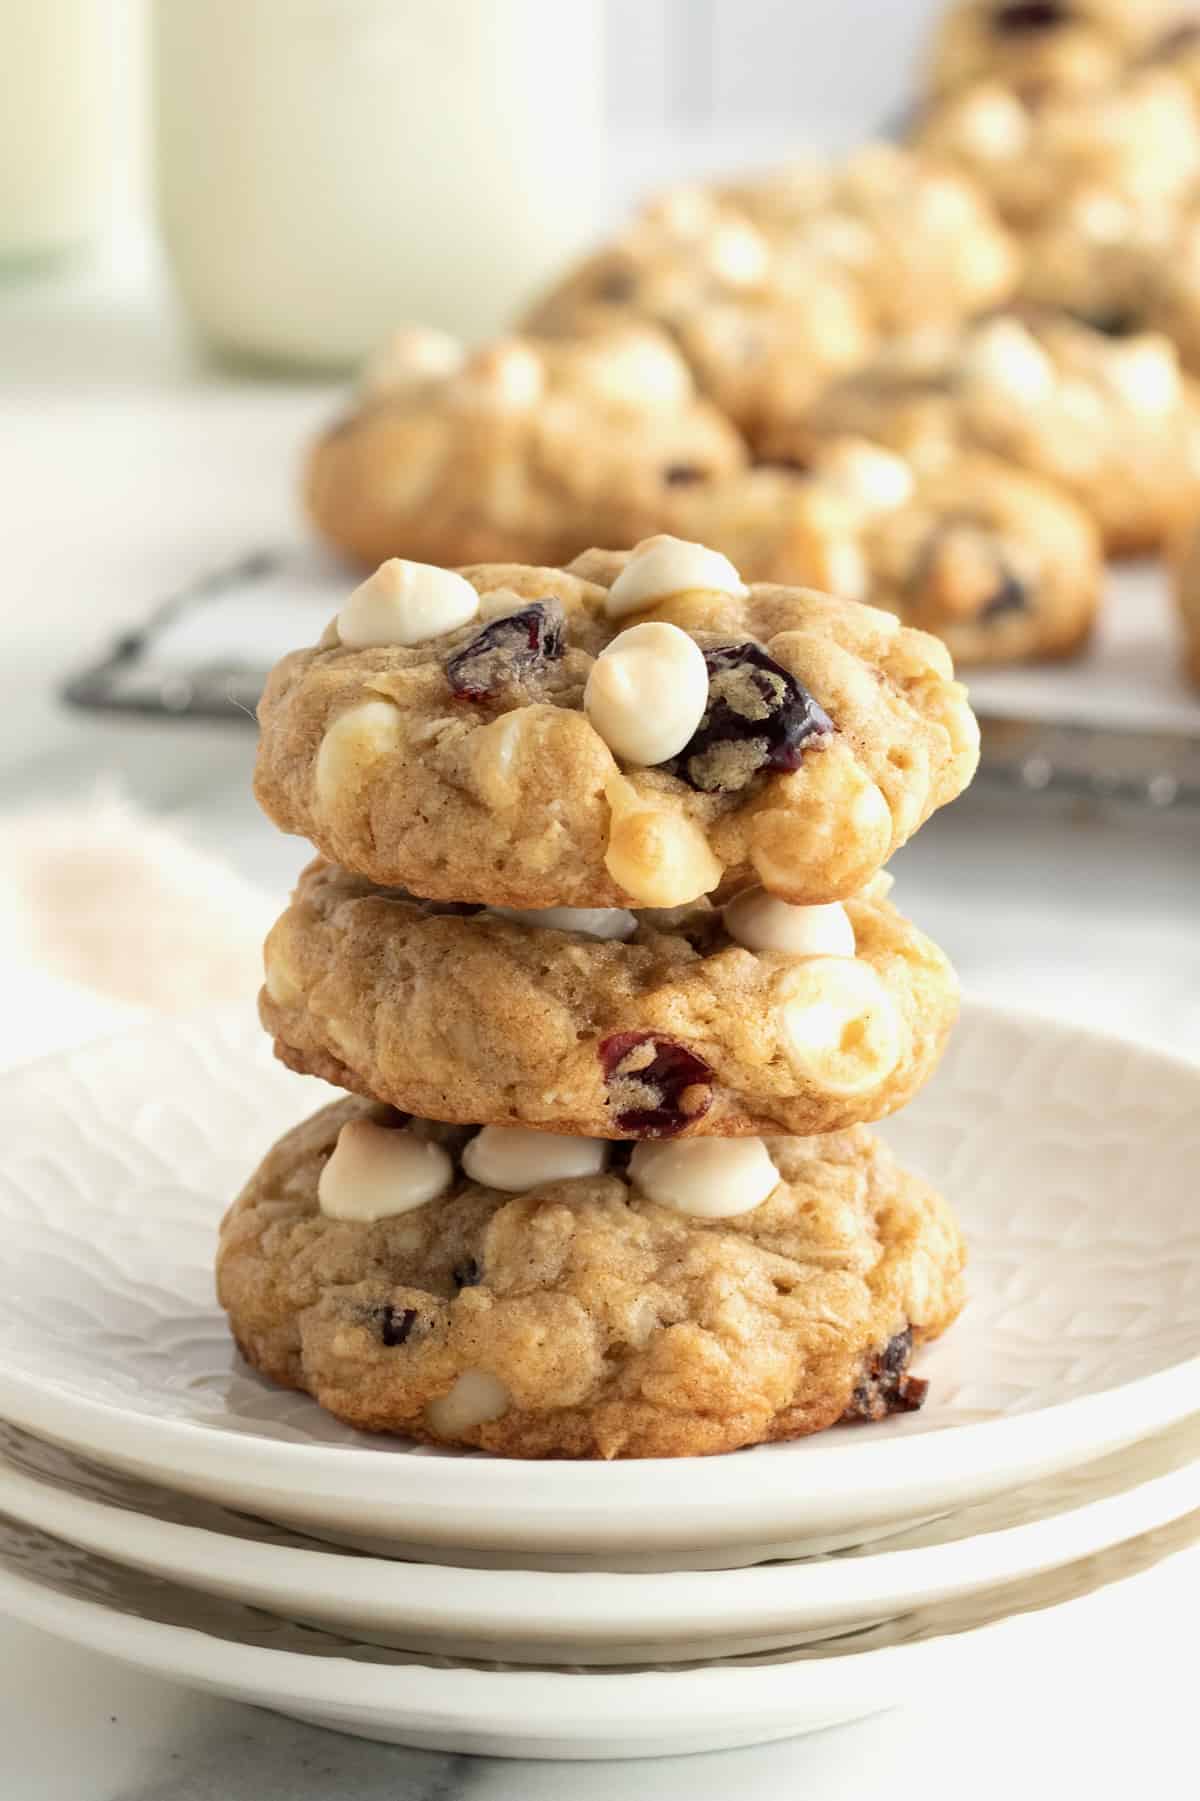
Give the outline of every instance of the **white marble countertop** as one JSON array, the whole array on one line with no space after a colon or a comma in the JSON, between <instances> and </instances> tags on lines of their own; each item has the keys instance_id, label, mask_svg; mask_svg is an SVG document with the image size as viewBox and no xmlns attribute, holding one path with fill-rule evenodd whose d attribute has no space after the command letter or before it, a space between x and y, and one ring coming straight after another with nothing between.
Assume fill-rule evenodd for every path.
<instances>
[{"instance_id":1,"label":"white marble countertop","mask_svg":"<svg viewBox=\"0 0 1200 1801\"><path fill-rule=\"evenodd\" d=\"M328 389L230 381L199 368L146 283L133 285L85 283L0 294L0 484L5 516L5 651L0 663L0 803L77 795L108 776L259 881L281 891L301 864L302 848L271 833L251 806L249 730L113 723L64 714L53 700L53 684L166 590L249 546L297 537L291 485L297 445L332 403ZM1144 1791L1163 1798L1194 1793L1190 1657L1175 1619L1148 1618L1139 1644L1096 1645L1072 1668L1014 1668L1003 1693L973 1691L968 1658L961 1688L852 1727L765 1749L640 1765L537 1765L443 1757L360 1743L128 1673L116 1664L0 1622L0 1793L9 1801L414 1801L470 1794L523 1801L620 1797L760 1797L961 1796ZM1200 822L1067 807L1052 798L977 792L935 822L897 862L902 903L947 947L973 991L1154 1040L1200 1058L1200 931L1196 928Z\"/></svg>"}]
</instances>

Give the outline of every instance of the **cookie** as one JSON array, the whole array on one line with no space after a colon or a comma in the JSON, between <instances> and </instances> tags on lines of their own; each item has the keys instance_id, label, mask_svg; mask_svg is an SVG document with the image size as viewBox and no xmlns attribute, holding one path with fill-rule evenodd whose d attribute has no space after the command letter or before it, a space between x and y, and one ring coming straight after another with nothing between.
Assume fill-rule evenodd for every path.
<instances>
[{"instance_id":1,"label":"cookie","mask_svg":"<svg viewBox=\"0 0 1200 1801\"><path fill-rule=\"evenodd\" d=\"M532 307L524 328L537 336L573 338L633 322L667 330L690 365L700 390L751 438L781 400L790 407L804 406L830 378L869 357L877 340L858 281L833 260L797 255L784 259L766 235L744 215L701 190L686 189L664 197L568 273Z\"/></svg>"},{"instance_id":2,"label":"cookie","mask_svg":"<svg viewBox=\"0 0 1200 1801\"><path fill-rule=\"evenodd\" d=\"M864 538L872 603L895 611L904 622L942 637L957 662L971 665L1069 656L1083 647L1095 621L1103 589L1104 569L1100 539L1088 515L1064 494L994 458L976 453L962 455L921 475L908 501L878 516Z\"/></svg>"},{"instance_id":3,"label":"cookie","mask_svg":"<svg viewBox=\"0 0 1200 1801\"><path fill-rule=\"evenodd\" d=\"M716 189L719 202L734 206L762 231L772 248L781 285L794 258L799 271L809 262L836 266L856 287L873 328L885 336L933 323L955 323L1010 297L1020 276L1019 249L977 182L900 144L876 142L864 145L826 169L823 187L817 187L811 163L746 177Z\"/></svg>"},{"instance_id":4,"label":"cookie","mask_svg":"<svg viewBox=\"0 0 1200 1801\"><path fill-rule=\"evenodd\" d=\"M934 92L948 92L990 76L1034 96L1087 92L1116 80L1130 59L1154 42L1181 9L1177 0L957 0L941 16L931 47L928 78Z\"/></svg>"},{"instance_id":5,"label":"cookie","mask_svg":"<svg viewBox=\"0 0 1200 1801\"><path fill-rule=\"evenodd\" d=\"M623 234L572 271L532 309L527 328L552 335L573 335L594 326L598 317L647 320L670 330L702 389L754 441L776 418L801 408L831 377L866 360L883 334L930 320L956 320L1006 299L1019 277L1019 256L1009 234L971 182L897 145L867 145L837 168L805 164L709 190L691 187L663 195Z\"/></svg>"},{"instance_id":6,"label":"cookie","mask_svg":"<svg viewBox=\"0 0 1200 1801\"><path fill-rule=\"evenodd\" d=\"M1014 89L991 81L968 89L924 115L914 139L925 154L967 175L1003 219L1024 235L1058 226L1082 195L1160 211L1181 204L1200 176L1200 125L1194 100L1184 81L1173 75L1151 70L1138 72L1101 93L1050 100L1025 100Z\"/></svg>"},{"instance_id":7,"label":"cookie","mask_svg":"<svg viewBox=\"0 0 1200 1801\"><path fill-rule=\"evenodd\" d=\"M807 590L744 584L728 560L698 545L655 537L629 554L590 551L567 571L491 564L454 572L392 560L354 592L318 646L287 655L270 675L261 704L256 796L279 828L309 838L326 858L376 883L435 899L519 907L668 907L686 904L731 882L758 883L793 903L817 904L853 896L935 808L954 798L971 779L978 757L978 729L944 646L882 612Z\"/></svg>"},{"instance_id":8,"label":"cookie","mask_svg":"<svg viewBox=\"0 0 1200 1801\"><path fill-rule=\"evenodd\" d=\"M291 1067L423 1116L607 1137L820 1133L879 1118L905 1104L932 1072L957 1013L957 985L945 957L877 891L841 905L801 909L748 889L722 910L706 902L668 912L550 910L513 917L484 910L468 913L377 888L319 860L304 871L290 905L267 938L260 1012L279 1056Z\"/></svg>"},{"instance_id":9,"label":"cookie","mask_svg":"<svg viewBox=\"0 0 1200 1801\"><path fill-rule=\"evenodd\" d=\"M1021 297L1041 307L1062 309L1106 336L1123 337L1154 329L1172 337L1184 355L1171 305L1165 298L1177 260L1181 223L1178 204L1129 198L1104 189L1084 189L1064 201L1061 207L1027 239Z\"/></svg>"},{"instance_id":10,"label":"cookie","mask_svg":"<svg viewBox=\"0 0 1200 1801\"><path fill-rule=\"evenodd\" d=\"M943 1332L964 1305L963 1242L949 1207L862 1128L823 1139L701 1140L635 1147L632 1156L584 1141L411 1123L367 1101L344 1100L293 1129L273 1149L222 1222L217 1267L218 1291L243 1356L270 1380L305 1392L354 1427L525 1458L598 1458L701 1455L805 1435L847 1420L877 1419L921 1405L926 1384L908 1372L911 1349Z\"/></svg>"},{"instance_id":11,"label":"cookie","mask_svg":"<svg viewBox=\"0 0 1200 1801\"><path fill-rule=\"evenodd\" d=\"M1141 317L1148 326L1169 336L1177 348L1182 363L1193 374L1200 373L1200 207L1193 203L1184 209L1175 221L1169 240L1159 254L1148 259L1148 273L1140 291Z\"/></svg>"},{"instance_id":12,"label":"cookie","mask_svg":"<svg viewBox=\"0 0 1200 1801\"><path fill-rule=\"evenodd\" d=\"M1093 517L1110 552L1127 553L1160 545L1194 494L1200 471L1200 415L1194 386L1183 378L1175 346L1157 333L1114 339L1063 316L1030 309L990 317L956 334L932 333L897 341L868 368L833 386L807 416L774 433L766 454L812 459L823 440L848 434L865 437L902 453L923 470L945 468L967 448L983 449L1066 491Z\"/></svg>"},{"instance_id":13,"label":"cookie","mask_svg":"<svg viewBox=\"0 0 1200 1801\"><path fill-rule=\"evenodd\" d=\"M396 334L368 369L357 410L318 440L310 456L306 485L310 516L336 548L372 567L394 555L453 567L474 561L518 561L542 566L565 563L598 541L621 550L658 531L710 544L730 557L747 580L813 584L860 599L865 592L855 519L837 489L750 465L749 451L732 426L708 403L697 399L687 364L663 333L629 326L577 340L508 339L464 361L444 334L409 329Z\"/></svg>"},{"instance_id":14,"label":"cookie","mask_svg":"<svg viewBox=\"0 0 1200 1801\"><path fill-rule=\"evenodd\" d=\"M1174 570L1174 586L1183 640L1183 667L1189 680L1200 687L1200 527L1193 521L1179 536L1175 547Z\"/></svg>"},{"instance_id":15,"label":"cookie","mask_svg":"<svg viewBox=\"0 0 1200 1801\"><path fill-rule=\"evenodd\" d=\"M431 333L400 333L369 369L357 409L321 436L310 455L305 482L307 508L318 530L338 548L372 567L393 554L443 565L502 560L559 565L597 542L627 548L656 530L669 530L693 489L714 487L747 468L748 454L736 431L711 404L698 398L687 365L663 333L632 325L573 343L513 338L490 344L464 362L429 371Z\"/></svg>"}]
</instances>

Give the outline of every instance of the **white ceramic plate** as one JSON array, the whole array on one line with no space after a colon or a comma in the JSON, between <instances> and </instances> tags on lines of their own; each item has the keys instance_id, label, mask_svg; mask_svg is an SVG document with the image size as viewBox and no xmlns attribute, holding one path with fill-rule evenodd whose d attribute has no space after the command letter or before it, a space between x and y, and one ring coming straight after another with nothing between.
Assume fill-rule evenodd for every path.
<instances>
[{"instance_id":1,"label":"white ceramic plate","mask_svg":"<svg viewBox=\"0 0 1200 1801\"><path fill-rule=\"evenodd\" d=\"M808 1647L736 1660L599 1671L557 1665L526 1670L404 1653L361 1644L135 1573L62 1544L31 1528L0 1523L0 1612L163 1677L266 1706L350 1733L434 1749L525 1757L612 1758L722 1749L796 1734L882 1711L949 1677L1004 1689L1021 1657L1046 1669L1068 1660L1085 1641L1134 1642L1152 1628L1151 1606L1177 1604L1180 1588L1200 1572L1200 1517L1194 1515L1129 1544L1020 1585L916 1612L872 1631Z\"/></svg>"},{"instance_id":2,"label":"white ceramic plate","mask_svg":"<svg viewBox=\"0 0 1200 1801\"><path fill-rule=\"evenodd\" d=\"M0 1512L123 1565L237 1602L413 1652L525 1662L637 1663L668 1656L674 1661L738 1656L846 1633L920 1606L956 1599L1061 1566L1160 1527L1200 1507L1200 1419L1195 1418L1144 1443L892 1539L882 1552L845 1552L811 1561L703 1573L629 1574L484 1570L395 1562L331 1552L317 1541L101 1468L0 1423Z\"/></svg>"},{"instance_id":3,"label":"white ceramic plate","mask_svg":"<svg viewBox=\"0 0 1200 1801\"><path fill-rule=\"evenodd\" d=\"M498 1554L514 1562L743 1563L829 1541L844 1543L993 1495L1099 1455L1187 1416L1200 1393L1200 1071L1112 1038L969 1006L939 1075L888 1132L906 1159L935 1179L958 1202L973 1246L972 1305L952 1334L920 1361L932 1393L922 1414L691 1464L668 1460L542 1465L355 1436L302 1397L271 1388L238 1363L212 1295L211 1258L218 1215L270 1140L321 1097L321 1089L279 1070L255 1025L163 1025L9 1074L0 1092L0 1416L127 1471L266 1517L407 1546L447 1561Z\"/></svg>"}]
</instances>

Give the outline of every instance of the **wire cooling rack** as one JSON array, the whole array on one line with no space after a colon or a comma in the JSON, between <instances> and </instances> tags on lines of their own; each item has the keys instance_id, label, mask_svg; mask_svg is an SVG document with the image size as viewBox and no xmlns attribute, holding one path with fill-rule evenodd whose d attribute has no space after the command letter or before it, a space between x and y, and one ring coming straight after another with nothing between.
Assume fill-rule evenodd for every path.
<instances>
[{"instance_id":1,"label":"wire cooling rack","mask_svg":"<svg viewBox=\"0 0 1200 1801\"><path fill-rule=\"evenodd\" d=\"M984 670L968 680L983 729L982 776L1030 791L1058 790L1137 803L1159 810L1200 805L1200 698L1188 688L1180 671L1164 581L1158 568L1146 564L1117 571L1097 644L1078 662L1041 668ZM347 591L347 572L310 549L260 547L199 577L152 608L141 624L121 634L102 657L66 682L61 697L70 706L103 713L232 722L243 727L252 722L266 673L286 650L317 639Z\"/></svg>"}]
</instances>

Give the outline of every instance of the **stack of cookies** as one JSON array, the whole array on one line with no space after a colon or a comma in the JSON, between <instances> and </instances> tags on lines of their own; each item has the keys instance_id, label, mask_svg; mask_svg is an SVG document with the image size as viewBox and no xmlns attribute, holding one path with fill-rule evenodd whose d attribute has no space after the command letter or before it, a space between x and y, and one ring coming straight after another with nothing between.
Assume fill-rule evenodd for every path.
<instances>
[{"instance_id":1,"label":"stack of cookies","mask_svg":"<svg viewBox=\"0 0 1200 1801\"><path fill-rule=\"evenodd\" d=\"M283 1061L349 1092L278 1143L226 1216L217 1279L237 1342L252 1365L358 1427L522 1457L657 1456L717 1452L919 1406L925 1385L908 1370L913 1347L941 1333L962 1307L963 1244L951 1209L865 1128L911 1099L934 1069L957 1010L956 982L944 955L891 904L884 862L974 774L977 728L943 645L885 612L804 589L747 584L722 553L661 535L626 553L589 551L565 569L484 563L457 571L392 559L353 592L317 646L290 654L272 674L262 705L257 795L270 818L318 849L268 942L261 1015Z\"/></svg>"}]
</instances>

